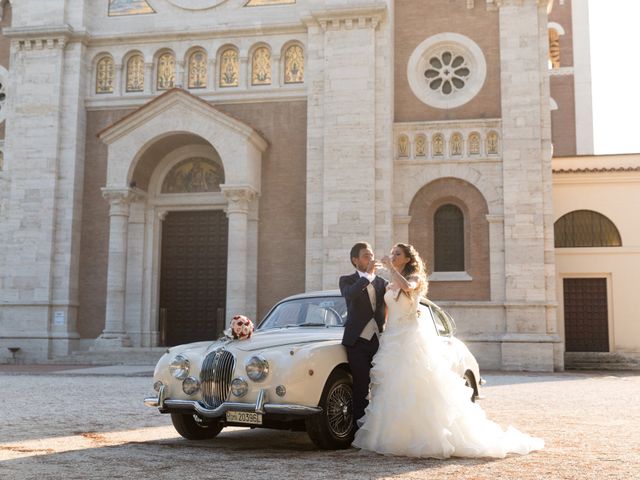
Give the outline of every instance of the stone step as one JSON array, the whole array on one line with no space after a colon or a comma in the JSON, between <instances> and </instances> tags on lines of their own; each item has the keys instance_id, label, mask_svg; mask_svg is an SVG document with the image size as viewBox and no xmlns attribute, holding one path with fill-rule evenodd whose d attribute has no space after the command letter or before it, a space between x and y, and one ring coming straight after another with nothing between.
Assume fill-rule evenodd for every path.
<instances>
[{"instance_id":1,"label":"stone step","mask_svg":"<svg viewBox=\"0 0 640 480\"><path fill-rule=\"evenodd\" d=\"M572 370L606 370L608 371L615 370L640 371L640 357L632 354L626 354L611 352L565 352L565 369Z\"/></svg>"},{"instance_id":2,"label":"stone step","mask_svg":"<svg viewBox=\"0 0 640 480\"><path fill-rule=\"evenodd\" d=\"M70 355L61 357L57 357L50 362L54 364L77 365L155 365L159 359L166 351L166 347L157 347L155 348L124 348L119 350L81 351L74 352Z\"/></svg>"}]
</instances>

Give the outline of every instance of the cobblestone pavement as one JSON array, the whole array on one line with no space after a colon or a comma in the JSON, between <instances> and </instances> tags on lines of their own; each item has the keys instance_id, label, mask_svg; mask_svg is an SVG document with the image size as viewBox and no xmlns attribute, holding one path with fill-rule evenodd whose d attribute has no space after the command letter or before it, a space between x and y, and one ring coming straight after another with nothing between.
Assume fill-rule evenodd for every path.
<instances>
[{"instance_id":1,"label":"cobblestone pavement","mask_svg":"<svg viewBox=\"0 0 640 480\"><path fill-rule=\"evenodd\" d=\"M509 424L546 440L546 449L527 456L513 456L499 460L458 459L440 460L420 460L363 453L354 449L327 452L317 450L304 433L227 428L214 440L191 442L180 438L171 426L169 417L142 405L142 398L152 393L148 374L128 370L118 377L108 368L91 375L91 368L82 373L45 371L32 368L19 370L0 369L0 390L2 397L0 416L0 479L165 479L199 478L234 479L478 479L640 479L640 374L622 373L488 374L481 404L489 416L505 427Z\"/></svg>"}]
</instances>

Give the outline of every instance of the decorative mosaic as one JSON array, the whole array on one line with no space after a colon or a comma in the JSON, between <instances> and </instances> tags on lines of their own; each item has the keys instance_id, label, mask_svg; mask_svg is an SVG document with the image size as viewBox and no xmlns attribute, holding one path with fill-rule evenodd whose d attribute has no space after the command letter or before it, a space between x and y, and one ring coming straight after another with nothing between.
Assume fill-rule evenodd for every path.
<instances>
[{"instance_id":1,"label":"decorative mosaic","mask_svg":"<svg viewBox=\"0 0 640 480\"><path fill-rule=\"evenodd\" d=\"M211 160L203 158L192 158L183 161L174 166L165 178L161 191L163 193L188 193L211 192L220 192L220 183L224 183L224 172L221 166Z\"/></svg>"},{"instance_id":2,"label":"decorative mosaic","mask_svg":"<svg viewBox=\"0 0 640 480\"><path fill-rule=\"evenodd\" d=\"M109 0L108 16L117 16L132 15L156 13L146 0Z\"/></svg>"},{"instance_id":3,"label":"decorative mosaic","mask_svg":"<svg viewBox=\"0 0 640 480\"><path fill-rule=\"evenodd\" d=\"M134 55L127 61L127 71L126 92L142 92L144 89L144 70L145 66L143 57L140 55Z\"/></svg>"},{"instance_id":4,"label":"decorative mosaic","mask_svg":"<svg viewBox=\"0 0 640 480\"><path fill-rule=\"evenodd\" d=\"M302 83L304 80L304 53L302 47L295 45L288 48L285 53L285 83Z\"/></svg>"},{"instance_id":5,"label":"decorative mosaic","mask_svg":"<svg viewBox=\"0 0 640 480\"><path fill-rule=\"evenodd\" d=\"M265 47L260 47L254 52L252 62L252 85L267 85L271 84L271 55L269 49Z\"/></svg>"},{"instance_id":6,"label":"decorative mosaic","mask_svg":"<svg viewBox=\"0 0 640 480\"><path fill-rule=\"evenodd\" d=\"M195 88L205 88L207 84L207 57L206 52L199 50L190 55L188 69L188 88L192 89Z\"/></svg>"}]
</instances>

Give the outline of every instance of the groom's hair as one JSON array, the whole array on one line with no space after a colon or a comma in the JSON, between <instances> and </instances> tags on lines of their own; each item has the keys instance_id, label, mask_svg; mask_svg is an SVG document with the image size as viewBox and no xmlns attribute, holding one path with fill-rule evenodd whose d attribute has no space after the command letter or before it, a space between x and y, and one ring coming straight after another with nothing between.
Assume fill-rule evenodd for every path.
<instances>
[{"instance_id":1,"label":"groom's hair","mask_svg":"<svg viewBox=\"0 0 640 480\"><path fill-rule=\"evenodd\" d=\"M364 249L368 248L372 250L372 248L370 244L366 242L357 242L352 248L350 252L350 260L353 266L356 267L355 263L353 262L353 258L358 258L361 250Z\"/></svg>"}]
</instances>

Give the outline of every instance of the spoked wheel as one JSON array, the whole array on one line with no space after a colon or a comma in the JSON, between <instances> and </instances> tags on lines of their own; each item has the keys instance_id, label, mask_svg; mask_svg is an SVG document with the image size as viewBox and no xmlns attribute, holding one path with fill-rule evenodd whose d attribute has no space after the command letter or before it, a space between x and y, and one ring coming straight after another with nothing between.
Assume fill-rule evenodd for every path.
<instances>
[{"instance_id":1,"label":"spoked wheel","mask_svg":"<svg viewBox=\"0 0 640 480\"><path fill-rule=\"evenodd\" d=\"M341 383L331 390L327 399L327 409L329 426L333 435L339 438L346 438L350 433L353 426L353 406L352 389L348 384Z\"/></svg>"},{"instance_id":2,"label":"spoked wheel","mask_svg":"<svg viewBox=\"0 0 640 480\"><path fill-rule=\"evenodd\" d=\"M321 449L341 449L348 448L353 440L354 430L352 378L350 374L342 370L335 370L329 377L325 385L319 406L323 409L321 413L310 417L305 421L308 434L313 442Z\"/></svg>"}]
</instances>

